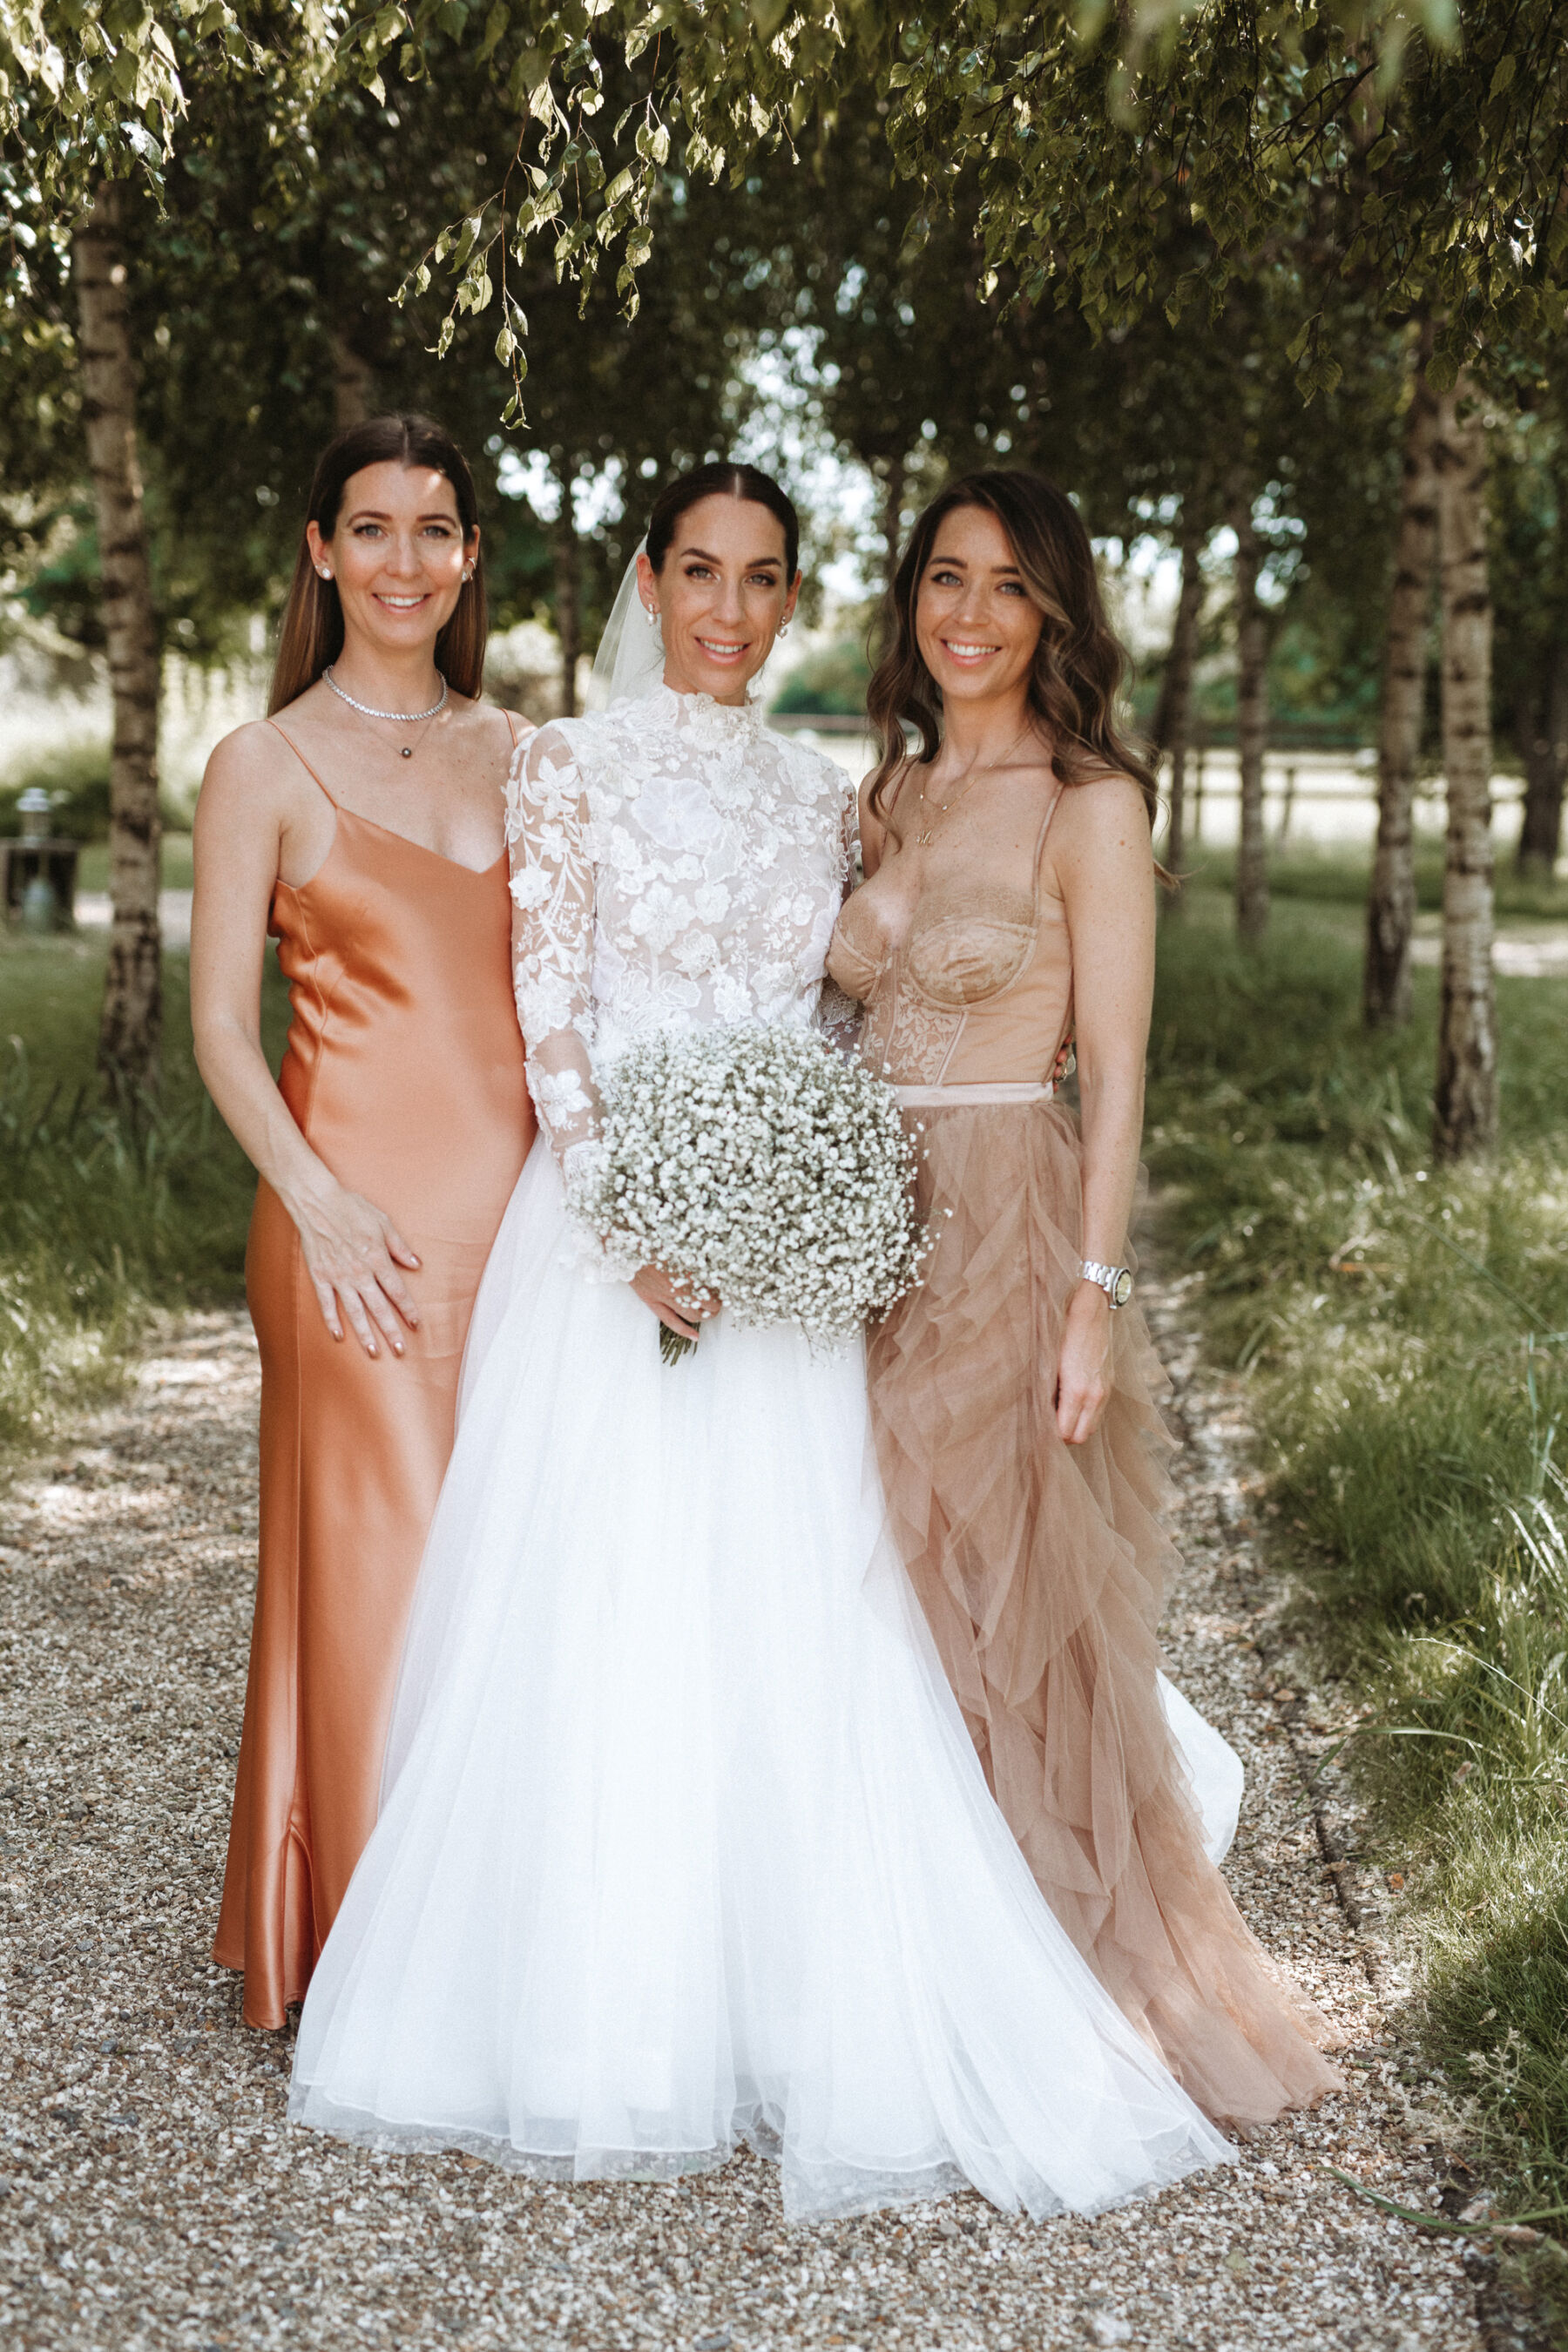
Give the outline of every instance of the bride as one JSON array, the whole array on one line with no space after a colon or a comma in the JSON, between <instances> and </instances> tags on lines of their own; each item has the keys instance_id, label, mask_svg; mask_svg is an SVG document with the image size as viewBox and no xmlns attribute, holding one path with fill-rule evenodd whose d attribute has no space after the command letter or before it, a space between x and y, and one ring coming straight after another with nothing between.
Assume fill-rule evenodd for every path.
<instances>
[{"instance_id":1,"label":"bride","mask_svg":"<svg viewBox=\"0 0 1568 2352\"><path fill-rule=\"evenodd\" d=\"M482 1283L468 1344L456 1448L429 1538L394 1711L378 1822L321 1956L300 2021L289 2108L294 2120L382 2146L463 2147L546 2178L662 2177L718 2164L743 2139L781 2161L785 2213L805 2221L974 2187L1004 2209L1095 2210L1227 2158L1229 2149L1099 1985L1042 1900L986 1783L883 1522L858 1350L824 1358L791 1328L741 1331L653 1268L620 1280L570 1215L596 1149L597 1074L647 1028L742 1021L813 1023L847 866L845 779L830 761L767 730L746 692L795 606L798 523L781 489L752 467L706 466L662 492L629 588L632 694L596 715L544 728L518 757L509 786L516 985L531 1087L549 1147L527 1160ZM674 1370L663 1364L649 1313L701 1344Z\"/></svg>"}]
</instances>

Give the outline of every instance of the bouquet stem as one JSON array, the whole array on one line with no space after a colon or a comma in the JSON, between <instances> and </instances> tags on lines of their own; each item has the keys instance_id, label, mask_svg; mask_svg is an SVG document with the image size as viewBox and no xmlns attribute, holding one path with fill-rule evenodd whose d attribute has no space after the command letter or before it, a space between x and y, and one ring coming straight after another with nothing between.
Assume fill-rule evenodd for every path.
<instances>
[{"instance_id":1,"label":"bouquet stem","mask_svg":"<svg viewBox=\"0 0 1568 2352\"><path fill-rule=\"evenodd\" d=\"M661 1357L666 1365L674 1365L696 1348L697 1341L673 1331L668 1326L661 1322L659 1326L658 1338Z\"/></svg>"}]
</instances>

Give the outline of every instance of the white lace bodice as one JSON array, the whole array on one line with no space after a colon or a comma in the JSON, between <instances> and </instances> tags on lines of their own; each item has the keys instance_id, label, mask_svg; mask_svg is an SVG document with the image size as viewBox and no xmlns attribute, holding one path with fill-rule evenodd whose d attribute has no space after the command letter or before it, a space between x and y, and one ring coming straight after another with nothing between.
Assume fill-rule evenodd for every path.
<instances>
[{"instance_id":1,"label":"white lace bodice","mask_svg":"<svg viewBox=\"0 0 1568 2352\"><path fill-rule=\"evenodd\" d=\"M511 874L514 989L527 1051L528 1081L543 1130L572 1182L574 1155L597 1139L596 1074L647 1030L742 1021L809 1023L816 1017L828 945L848 875L855 795L843 772L824 756L769 730L754 705L738 709L664 688L597 715L547 725L518 749L508 781L506 827Z\"/></svg>"}]
</instances>

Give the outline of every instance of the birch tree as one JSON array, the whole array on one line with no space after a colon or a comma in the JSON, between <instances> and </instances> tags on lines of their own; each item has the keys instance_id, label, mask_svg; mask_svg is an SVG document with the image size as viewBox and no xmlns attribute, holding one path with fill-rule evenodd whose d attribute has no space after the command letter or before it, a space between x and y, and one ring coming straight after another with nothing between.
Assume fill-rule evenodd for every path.
<instances>
[{"instance_id":1,"label":"birch tree","mask_svg":"<svg viewBox=\"0 0 1568 2352\"><path fill-rule=\"evenodd\" d=\"M1190 742L1194 678L1205 586L1200 563L1205 534L1194 500L1191 513L1184 503L1178 540L1181 576L1171 640L1154 730L1155 748L1169 759L1168 814L1163 856L1168 871L1180 879L1185 855L1185 771ZM1175 912L1183 903L1180 890L1170 890L1161 900L1164 912Z\"/></svg>"},{"instance_id":2,"label":"birch tree","mask_svg":"<svg viewBox=\"0 0 1568 2352\"><path fill-rule=\"evenodd\" d=\"M153 595L136 420L137 377L127 321L126 271L121 229L123 185L103 182L72 242L72 270L79 306L84 424L97 517L102 620L107 642L113 713L110 778L111 931L99 1041L99 1067L114 1087L156 1087L160 1072L162 1011L159 917L160 843L157 749L161 665Z\"/></svg>"},{"instance_id":3,"label":"birch tree","mask_svg":"<svg viewBox=\"0 0 1568 2352\"><path fill-rule=\"evenodd\" d=\"M1428 647L1437 550L1438 481L1436 466L1438 403L1426 382L1423 348L1416 352L1405 422L1400 508L1387 626L1378 746L1378 825L1367 911L1363 997L1363 1019L1370 1028L1407 1023L1411 1011L1411 951L1415 911L1413 810L1426 698Z\"/></svg>"},{"instance_id":4,"label":"birch tree","mask_svg":"<svg viewBox=\"0 0 1568 2352\"><path fill-rule=\"evenodd\" d=\"M1488 566L1485 427L1472 387L1462 383L1438 399L1436 440L1442 620L1442 720L1447 800L1438 1067L1435 1104L1434 1152L1452 1160L1485 1150L1495 1139L1498 1110L1497 1033L1493 967L1493 853L1491 838L1491 606Z\"/></svg>"},{"instance_id":5,"label":"birch tree","mask_svg":"<svg viewBox=\"0 0 1568 2352\"><path fill-rule=\"evenodd\" d=\"M1263 552L1255 521L1251 488L1244 483L1233 494L1231 522L1237 539L1234 580L1237 672L1237 730L1239 779L1239 813L1235 887L1237 936L1245 946L1257 947L1267 930L1269 910L1264 803L1264 763L1268 730L1268 663L1269 622L1258 595Z\"/></svg>"}]
</instances>

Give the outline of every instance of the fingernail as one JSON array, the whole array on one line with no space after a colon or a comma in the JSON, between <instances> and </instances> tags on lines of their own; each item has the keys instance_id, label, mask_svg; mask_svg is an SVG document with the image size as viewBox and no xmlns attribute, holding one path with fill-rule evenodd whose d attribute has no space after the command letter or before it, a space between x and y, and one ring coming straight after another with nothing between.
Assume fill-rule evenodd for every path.
<instances>
[{"instance_id":1,"label":"fingernail","mask_svg":"<svg viewBox=\"0 0 1568 2352\"><path fill-rule=\"evenodd\" d=\"M367 1349L367 1352L373 1359L379 1353L374 1344L370 1344Z\"/></svg>"},{"instance_id":2,"label":"fingernail","mask_svg":"<svg viewBox=\"0 0 1568 2352\"><path fill-rule=\"evenodd\" d=\"M394 1353L401 1357L404 1352L404 1347L402 1342L394 1342Z\"/></svg>"}]
</instances>

